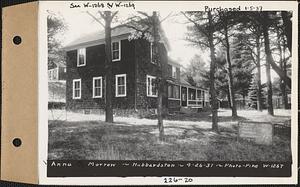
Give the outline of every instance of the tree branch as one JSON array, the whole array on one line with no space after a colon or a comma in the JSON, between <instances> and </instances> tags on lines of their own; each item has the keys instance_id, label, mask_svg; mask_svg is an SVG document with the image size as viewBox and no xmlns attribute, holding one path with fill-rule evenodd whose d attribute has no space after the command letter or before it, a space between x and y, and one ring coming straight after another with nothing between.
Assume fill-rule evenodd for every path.
<instances>
[{"instance_id":1,"label":"tree branch","mask_svg":"<svg viewBox=\"0 0 300 187\"><path fill-rule=\"evenodd\" d=\"M97 18L92 14L90 12L86 11L86 13L90 16L97 22L102 26L103 26L104 29L105 27L105 25Z\"/></svg>"}]
</instances>

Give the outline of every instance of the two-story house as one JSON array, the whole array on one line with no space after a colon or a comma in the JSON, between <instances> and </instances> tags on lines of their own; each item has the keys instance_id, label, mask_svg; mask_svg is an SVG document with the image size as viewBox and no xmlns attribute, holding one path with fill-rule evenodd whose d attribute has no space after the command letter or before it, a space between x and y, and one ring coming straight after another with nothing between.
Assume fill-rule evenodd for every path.
<instances>
[{"instance_id":1,"label":"two-story house","mask_svg":"<svg viewBox=\"0 0 300 187\"><path fill-rule=\"evenodd\" d=\"M127 111L124 113L152 111L157 107L157 96L156 81L158 65L154 62L152 44L148 41L144 39L127 40L133 30L124 26L118 26L112 30L112 69L114 78L113 101L113 106L115 111ZM66 106L68 110L97 109L105 109L105 37L104 32L97 32L78 39L68 45L65 48L67 56L66 97ZM181 107L195 107L200 108L208 106L209 98L207 90L192 86L186 82L180 79L180 65L174 61L168 58L169 45L165 36L161 33L162 39L159 44L160 56L160 60L168 65L166 74L167 76L167 86L165 90L163 104L170 110L180 110Z\"/></svg>"}]
</instances>

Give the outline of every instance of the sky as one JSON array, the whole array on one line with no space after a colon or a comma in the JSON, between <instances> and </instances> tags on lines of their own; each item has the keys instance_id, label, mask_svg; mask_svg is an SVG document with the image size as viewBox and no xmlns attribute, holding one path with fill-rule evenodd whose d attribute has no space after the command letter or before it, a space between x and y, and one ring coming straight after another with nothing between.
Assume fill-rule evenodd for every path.
<instances>
[{"instance_id":1,"label":"sky","mask_svg":"<svg viewBox=\"0 0 300 187\"><path fill-rule=\"evenodd\" d=\"M187 31L186 26L186 22L185 18L181 15L174 15L177 13L172 13L169 18L162 22L162 26L169 41L171 48L168 54L172 59L177 60L182 66L186 67L195 54L201 54L200 50L190 45L185 39L185 34ZM80 11L76 12L72 11L51 11L61 15L65 20L68 26L68 28L62 37L62 41L65 46L70 42L80 37L85 34L90 33L97 31L103 30L103 27L98 23L90 16L85 12ZM168 16L171 12L159 12L162 19ZM128 14L121 12L119 14L120 20L124 19L124 18L128 17ZM208 59L208 54L202 52L203 59ZM96 13L93 14L96 15Z\"/></svg>"},{"instance_id":2,"label":"sky","mask_svg":"<svg viewBox=\"0 0 300 187\"><path fill-rule=\"evenodd\" d=\"M185 40L187 29L186 19L181 15L176 12L171 12L172 15L162 22L162 26L169 41L171 48L168 54L170 58L175 60L184 67L187 67L191 60L196 54L201 55L202 59L207 63L209 63L209 56L208 51L203 52L200 49L190 45L190 43ZM103 30L103 27L98 23L89 15L83 11L73 11L59 10L55 9L50 11L53 12L64 18L64 19L68 26L68 28L63 35L59 37L64 45L66 45L70 42L86 34L91 33L98 31ZM120 20L124 19L129 16L127 12L119 12L119 18ZM266 68L262 67L262 83L266 83L265 69ZM161 19L166 17L171 13L169 12L164 12L160 12ZM272 70L271 75L273 81L277 74ZM92 13L96 16L96 12L89 12Z\"/></svg>"}]
</instances>

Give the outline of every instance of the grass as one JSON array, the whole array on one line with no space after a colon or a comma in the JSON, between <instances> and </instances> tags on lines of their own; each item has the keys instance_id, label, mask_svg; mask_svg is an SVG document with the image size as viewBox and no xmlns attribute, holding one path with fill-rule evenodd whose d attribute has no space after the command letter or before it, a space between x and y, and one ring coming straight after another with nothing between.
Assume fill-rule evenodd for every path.
<instances>
[{"instance_id":1,"label":"grass","mask_svg":"<svg viewBox=\"0 0 300 187\"><path fill-rule=\"evenodd\" d=\"M275 133L273 145L259 145L247 140L241 140L237 141L237 122L240 120L267 121L275 123L279 123L289 119L289 113L279 112L285 115L272 117L264 113L259 113L255 111L239 111L239 119L231 119L229 111L224 110L219 112L220 130L219 134L210 131L211 125L209 113L205 112L194 114L179 114L175 116L167 116L165 122L165 142L158 141L158 132L155 119L115 118L115 124L106 123L101 120L71 120L73 114L68 114L68 120L49 120L49 159L58 159L111 160L189 160L212 161L291 161L290 136L282 133Z\"/></svg>"}]
</instances>

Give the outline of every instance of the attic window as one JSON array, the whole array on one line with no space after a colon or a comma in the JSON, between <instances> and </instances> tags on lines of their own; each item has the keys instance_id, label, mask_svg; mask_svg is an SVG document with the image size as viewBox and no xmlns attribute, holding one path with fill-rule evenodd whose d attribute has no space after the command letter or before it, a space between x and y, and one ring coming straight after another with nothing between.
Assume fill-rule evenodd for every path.
<instances>
[{"instance_id":1,"label":"attic window","mask_svg":"<svg viewBox=\"0 0 300 187\"><path fill-rule=\"evenodd\" d=\"M119 41L115 42L112 42L112 61L117 61L121 60L121 42Z\"/></svg>"},{"instance_id":2,"label":"attic window","mask_svg":"<svg viewBox=\"0 0 300 187\"><path fill-rule=\"evenodd\" d=\"M77 67L84 66L86 65L86 49L84 48L80 48L82 49L78 49L77 54Z\"/></svg>"}]
</instances>

